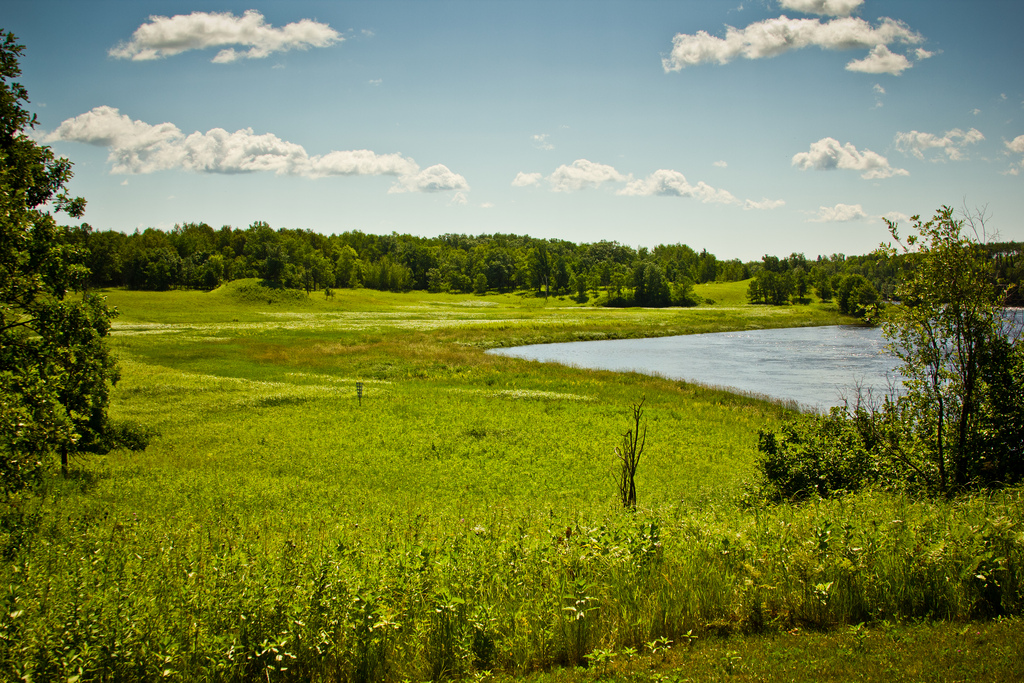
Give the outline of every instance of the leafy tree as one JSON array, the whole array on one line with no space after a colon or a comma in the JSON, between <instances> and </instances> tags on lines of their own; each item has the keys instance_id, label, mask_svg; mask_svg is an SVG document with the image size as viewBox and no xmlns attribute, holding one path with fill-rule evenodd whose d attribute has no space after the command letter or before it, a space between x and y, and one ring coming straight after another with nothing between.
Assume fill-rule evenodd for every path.
<instances>
[{"instance_id":1,"label":"leafy tree","mask_svg":"<svg viewBox=\"0 0 1024 683\"><path fill-rule=\"evenodd\" d=\"M851 274L842 278L835 293L840 312L860 317L864 316L869 307L877 303L879 296L873 285L863 276L859 274Z\"/></svg>"},{"instance_id":2,"label":"leafy tree","mask_svg":"<svg viewBox=\"0 0 1024 683\"><path fill-rule=\"evenodd\" d=\"M536 246L529 251L528 258L528 265L530 281L539 293L543 287L546 296L550 295L551 273L552 268L546 244L543 242L538 242Z\"/></svg>"},{"instance_id":3,"label":"leafy tree","mask_svg":"<svg viewBox=\"0 0 1024 683\"><path fill-rule=\"evenodd\" d=\"M964 221L954 217L952 208L944 206L927 222L913 216L913 234L901 245L896 222L887 222L894 240L906 251L916 254L916 264L896 291L900 304L890 308L883 330L892 353L900 360L907 390L894 407L903 426L903 439L897 445L901 457L935 489L947 493L978 484L1008 483L1007 479L1019 480L1022 474L1020 443L998 443L1014 434L1020 437L1020 419L1024 409L1020 393L1023 359L1019 339L1009 339L1010 325L995 287L993 268L977 238L963 234Z\"/></svg>"},{"instance_id":4,"label":"leafy tree","mask_svg":"<svg viewBox=\"0 0 1024 683\"><path fill-rule=\"evenodd\" d=\"M928 222L913 216L913 233L901 244L896 223L889 222L890 232L913 266L901 269L902 280L894 291L898 303L886 308L883 331L892 353L900 360L905 391L875 406L858 403L848 410L835 409L827 416L809 416L786 426L779 433L767 432L760 436L762 490L771 498L827 496L871 484L913 488L948 495L968 489L996 487L1024 482L1024 357L1019 328L1003 307L1007 289L998 289L994 261L988 257L977 230L974 236L964 234L965 221L954 217L952 209L942 206ZM846 298L848 308L874 289L861 274L848 274L841 280L837 298ZM978 216L967 220L983 232Z\"/></svg>"},{"instance_id":5,"label":"leafy tree","mask_svg":"<svg viewBox=\"0 0 1024 683\"><path fill-rule=\"evenodd\" d=\"M794 286L796 300L807 302L806 296L810 288L811 280L809 273L801 266L797 266L794 270Z\"/></svg>"},{"instance_id":6,"label":"leafy tree","mask_svg":"<svg viewBox=\"0 0 1024 683\"><path fill-rule=\"evenodd\" d=\"M633 297L635 305L657 307L670 305L671 301L671 292L669 284L661 267L651 260L638 262L633 271L634 291Z\"/></svg>"},{"instance_id":7,"label":"leafy tree","mask_svg":"<svg viewBox=\"0 0 1024 683\"><path fill-rule=\"evenodd\" d=\"M482 295L487 293L488 285L487 276L483 273L478 273L474 281L473 289L476 294Z\"/></svg>"},{"instance_id":8,"label":"leafy tree","mask_svg":"<svg viewBox=\"0 0 1024 683\"><path fill-rule=\"evenodd\" d=\"M793 275L783 269L779 271L778 258L765 256L765 268L759 271L748 287L747 298L753 303L761 303L778 306L786 303L795 290Z\"/></svg>"},{"instance_id":9,"label":"leafy tree","mask_svg":"<svg viewBox=\"0 0 1024 683\"><path fill-rule=\"evenodd\" d=\"M699 303L693 288L693 282L688 278L683 277L672 285L671 301L673 305L686 307L695 306Z\"/></svg>"},{"instance_id":10,"label":"leafy tree","mask_svg":"<svg viewBox=\"0 0 1024 683\"><path fill-rule=\"evenodd\" d=\"M359 283L359 271L358 264L359 258L357 252L350 246L346 245L339 249L335 262L334 271L334 276L336 286L343 287L356 287Z\"/></svg>"},{"instance_id":11,"label":"leafy tree","mask_svg":"<svg viewBox=\"0 0 1024 683\"><path fill-rule=\"evenodd\" d=\"M993 266L978 238L963 234L964 221L956 218L949 207L943 207L926 223L914 216L913 233L902 246L915 265L903 271L903 279L895 291L898 302L886 309L883 331L891 351L900 361L905 391L877 405L858 404L846 410L835 409L827 416L811 416L788 425L778 433L764 432L760 438L762 489L772 498L827 496L871 484L914 488L946 495L973 488L990 488L1024 482L1024 358L1024 346L1003 305L1004 292L997 291ZM860 278L848 294L853 300L864 277L850 274L843 281ZM901 244L896 223L888 223L896 244Z\"/></svg>"},{"instance_id":12,"label":"leafy tree","mask_svg":"<svg viewBox=\"0 0 1024 683\"><path fill-rule=\"evenodd\" d=\"M572 273L567 261L563 255L559 255L556 260L551 275L551 282L556 292L563 292L569 287Z\"/></svg>"},{"instance_id":13,"label":"leafy tree","mask_svg":"<svg viewBox=\"0 0 1024 683\"><path fill-rule=\"evenodd\" d=\"M85 201L68 195L64 189L72 174L70 161L55 157L48 147L37 144L28 133L36 121L23 107L28 101L26 89L11 80L20 75L19 59L24 49L11 33L0 32L0 267L0 476L0 488L8 497L39 478L47 456L58 452L65 473L70 454L102 448L107 427L106 412L110 388L117 379L117 367L104 342L110 328L111 313L100 299L90 295L76 301L67 296L71 290L84 284L88 274L69 228L58 226L45 207L50 206L75 218L83 214Z\"/></svg>"}]
</instances>

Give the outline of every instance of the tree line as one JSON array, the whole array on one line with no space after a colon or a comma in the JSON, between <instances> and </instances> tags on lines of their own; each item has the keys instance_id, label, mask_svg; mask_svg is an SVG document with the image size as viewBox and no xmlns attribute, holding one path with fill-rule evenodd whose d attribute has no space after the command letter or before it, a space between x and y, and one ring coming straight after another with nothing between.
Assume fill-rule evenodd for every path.
<instances>
[{"instance_id":1,"label":"tree line","mask_svg":"<svg viewBox=\"0 0 1024 683\"><path fill-rule=\"evenodd\" d=\"M86 224L70 228L70 238L83 255L90 288L118 287L159 291L179 288L210 289L241 278L261 278L270 286L318 291L323 289L360 287L399 292L414 290L457 293L528 290L547 295L571 296L583 301L604 295L606 305L694 305L700 302L692 290L692 284L753 279L748 295L752 302L774 305L809 302L812 294L825 301L835 300L842 311L855 314L879 300L892 299L897 282L913 266L913 255L887 253L882 249L863 256L830 255L809 259L801 252L785 257L766 255L758 261L725 260L682 244L635 248L612 241L582 243L510 234L447 234L432 238L396 233L378 235L355 231L326 235L303 229L274 228L262 221L242 229L224 226L217 230L205 223L183 223L166 232L151 228L130 234L97 230ZM1024 274L1024 245L1017 243L984 244L999 282L1019 282ZM1013 290L1011 303L1021 303L1020 293Z\"/></svg>"}]
</instances>

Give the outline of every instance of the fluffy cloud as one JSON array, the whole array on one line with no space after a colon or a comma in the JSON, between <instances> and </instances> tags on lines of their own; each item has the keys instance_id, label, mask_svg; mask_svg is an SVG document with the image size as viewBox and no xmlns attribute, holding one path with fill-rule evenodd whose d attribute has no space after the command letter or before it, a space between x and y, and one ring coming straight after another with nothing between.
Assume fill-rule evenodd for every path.
<instances>
[{"instance_id":1,"label":"fluffy cloud","mask_svg":"<svg viewBox=\"0 0 1024 683\"><path fill-rule=\"evenodd\" d=\"M708 62L725 64L738 57L753 59L773 57L792 50L813 46L829 50L867 49L872 51L867 59L850 62L847 69L898 74L910 66L909 60L888 50L887 46L895 43L916 44L923 41L923 37L902 23L889 18L882 18L876 27L859 18L845 17L823 23L818 19L790 19L784 15L752 24L743 29L727 26L725 38L717 38L702 30L694 34L677 34L673 39L673 47L669 57L662 59L665 72L678 71L686 67ZM877 71L887 66L891 71Z\"/></svg>"},{"instance_id":2,"label":"fluffy cloud","mask_svg":"<svg viewBox=\"0 0 1024 683\"><path fill-rule=\"evenodd\" d=\"M133 33L131 40L111 48L108 55L117 58L139 61L152 60L175 55L188 51L219 47L223 48L213 59L213 63L228 63L240 59L263 58L273 53L312 47L325 47L344 40L342 36L326 24L306 19L277 28L266 23L262 14L255 10L247 10L240 18L228 12L222 13L194 12L188 15L164 16L152 16ZM239 46L246 49L239 51L230 46Z\"/></svg>"},{"instance_id":3,"label":"fluffy cloud","mask_svg":"<svg viewBox=\"0 0 1024 683\"><path fill-rule=\"evenodd\" d=\"M985 139L981 132L973 128L966 132L957 128L946 132L941 136L914 130L905 133L900 131L895 137L895 146L900 151L911 154L917 158L923 160L926 151L933 149L941 149L949 160L956 161L963 159L967 145L976 143Z\"/></svg>"},{"instance_id":4,"label":"fluffy cloud","mask_svg":"<svg viewBox=\"0 0 1024 683\"><path fill-rule=\"evenodd\" d=\"M867 215L860 204L851 205L839 203L832 207L821 206L815 217L809 222L846 222L865 219Z\"/></svg>"},{"instance_id":5,"label":"fluffy cloud","mask_svg":"<svg viewBox=\"0 0 1024 683\"><path fill-rule=\"evenodd\" d=\"M529 173L519 172L512 182L512 187L525 187L539 184L543 177L541 173Z\"/></svg>"},{"instance_id":6,"label":"fluffy cloud","mask_svg":"<svg viewBox=\"0 0 1024 683\"><path fill-rule=\"evenodd\" d=\"M744 202L744 210L770 210L784 206L785 204L785 200L771 200L766 198L760 201L756 201L748 199Z\"/></svg>"},{"instance_id":7,"label":"fluffy cloud","mask_svg":"<svg viewBox=\"0 0 1024 683\"><path fill-rule=\"evenodd\" d=\"M389 189L389 193L408 192L437 192L450 190L465 191L470 189L464 177L452 171L442 164L435 164L418 173L405 175L400 178L398 183Z\"/></svg>"},{"instance_id":8,"label":"fluffy cloud","mask_svg":"<svg viewBox=\"0 0 1024 683\"><path fill-rule=\"evenodd\" d=\"M781 8L811 14L834 16L849 16L863 4L864 0L780 0Z\"/></svg>"},{"instance_id":9,"label":"fluffy cloud","mask_svg":"<svg viewBox=\"0 0 1024 683\"><path fill-rule=\"evenodd\" d=\"M702 181L692 185L681 172L669 169L659 169L645 178L637 179L631 175L624 175L613 167L583 159L578 159L570 165L561 165L547 179L540 173L518 173L512 183L513 187L525 187L539 185L544 181L553 192L567 192L599 187L607 183L622 184L616 192L617 195L646 197L659 196L695 198L704 203L716 203L732 205L742 205L748 209L771 209L785 204L780 200L746 201L742 202L726 190L715 188Z\"/></svg>"},{"instance_id":10,"label":"fluffy cloud","mask_svg":"<svg viewBox=\"0 0 1024 683\"><path fill-rule=\"evenodd\" d=\"M399 177L391 191L410 191L427 192L470 189L464 178L440 164L421 170L414 160L398 154L378 154L369 150L333 151L323 155L309 155L301 145L282 140L273 134L257 134L250 128L231 132L218 128L186 135L175 124L165 123L154 125L132 119L114 107L102 106L63 122L54 132L44 137L47 142L62 141L80 142L108 148L112 174L145 174L166 170L179 169L199 173L221 173L225 174L267 172L313 178L356 175L389 175Z\"/></svg>"},{"instance_id":11,"label":"fluffy cloud","mask_svg":"<svg viewBox=\"0 0 1024 683\"><path fill-rule=\"evenodd\" d=\"M886 73L894 75L899 75L905 70L912 66L910 61L905 56L891 52L885 45L878 45L872 49L868 57L860 60L854 60L848 63L845 68L850 71L875 74L881 74Z\"/></svg>"},{"instance_id":12,"label":"fluffy cloud","mask_svg":"<svg viewBox=\"0 0 1024 683\"><path fill-rule=\"evenodd\" d=\"M575 191L598 186L609 181L623 181L628 179L610 166L589 161L585 159L578 159L570 165L559 166L548 179L553 191L560 192Z\"/></svg>"},{"instance_id":13,"label":"fluffy cloud","mask_svg":"<svg viewBox=\"0 0 1024 683\"><path fill-rule=\"evenodd\" d=\"M1010 153L1024 154L1024 135L1019 135L1011 141L1006 141L1005 144ZM1012 165L1006 173L1010 175L1019 175L1024 165L1024 159L1023 159Z\"/></svg>"},{"instance_id":14,"label":"fluffy cloud","mask_svg":"<svg viewBox=\"0 0 1024 683\"><path fill-rule=\"evenodd\" d=\"M628 196L661 196L694 197L705 203L737 204L738 200L728 191L714 188L701 181L695 185L691 185L682 173L673 170L659 169L645 179L630 180L625 187L617 193Z\"/></svg>"},{"instance_id":15,"label":"fluffy cloud","mask_svg":"<svg viewBox=\"0 0 1024 683\"><path fill-rule=\"evenodd\" d=\"M870 150L859 151L850 142L843 145L833 138L828 137L811 144L809 151L796 154L792 159L792 165L804 170L834 170L839 169L861 171L861 177L865 179L875 179L888 178L894 175L909 175L908 170L891 167L886 158Z\"/></svg>"}]
</instances>

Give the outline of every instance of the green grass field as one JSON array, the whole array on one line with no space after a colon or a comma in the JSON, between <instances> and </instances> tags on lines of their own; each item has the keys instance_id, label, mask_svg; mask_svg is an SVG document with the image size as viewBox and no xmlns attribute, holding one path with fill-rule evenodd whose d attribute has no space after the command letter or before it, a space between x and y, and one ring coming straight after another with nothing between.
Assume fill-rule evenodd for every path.
<instances>
[{"instance_id":1,"label":"green grass field","mask_svg":"<svg viewBox=\"0 0 1024 683\"><path fill-rule=\"evenodd\" d=\"M4 610L0 611L0 677L12 680L409 680L530 677L547 679L772 680L781 669L789 680L838 679L848 663L867 680L1017 680L1024 670L1018 647L1024 580L1024 497L1019 490L940 503L872 492L814 505L763 507L750 500L758 431L793 416L782 406L686 383L639 375L588 371L484 355L483 349L517 344L850 322L827 305L755 307L742 303L742 283L702 285L698 295L716 302L690 309L603 309L526 295L461 296L337 289L334 297L275 292L241 281L212 292L104 292L120 313L112 340L124 376L114 392L111 415L155 430L149 448L81 459L69 480L52 479L42 496L21 508L22 532L4 537ZM626 513L617 501L613 450L628 427L630 406L645 398L647 446L637 479L639 510ZM897 650L917 668L871 655ZM944 658L935 657L927 642L943 643Z\"/></svg>"}]
</instances>

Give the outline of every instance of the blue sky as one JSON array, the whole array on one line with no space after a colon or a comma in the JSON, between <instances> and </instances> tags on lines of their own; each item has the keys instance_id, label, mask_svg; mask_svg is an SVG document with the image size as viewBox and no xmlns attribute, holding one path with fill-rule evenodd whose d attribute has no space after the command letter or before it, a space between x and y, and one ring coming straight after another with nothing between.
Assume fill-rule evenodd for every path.
<instances>
[{"instance_id":1,"label":"blue sky","mask_svg":"<svg viewBox=\"0 0 1024 683\"><path fill-rule=\"evenodd\" d=\"M72 190L89 201L85 219L96 229L169 228L186 220L244 227L255 221L331 234L350 230L420 234L505 232L578 241L615 240L635 247L682 242L725 258L755 259L764 254L865 254L889 236L881 219L931 213L940 205L988 207L987 227L1004 240L1024 240L1024 3L1015 1L738 0L591 2L568 1L183 2L4 0L1 23L26 45L22 78L40 122L35 135L76 164Z\"/></svg>"}]
</instances>

